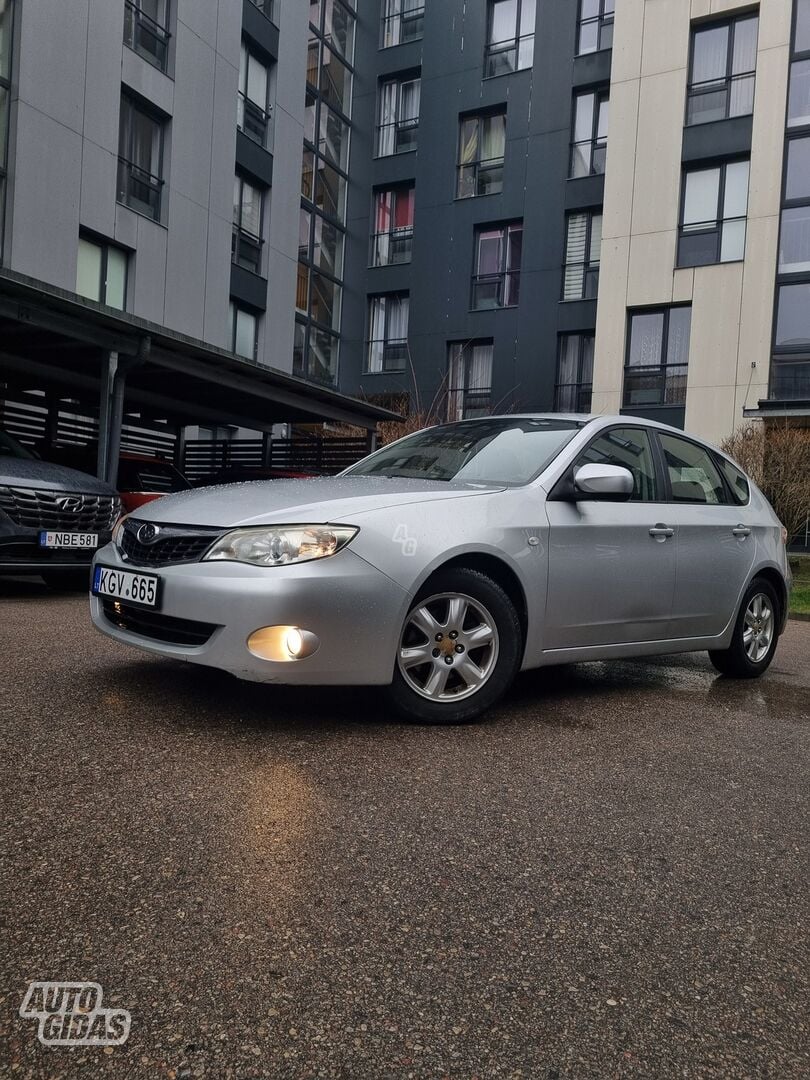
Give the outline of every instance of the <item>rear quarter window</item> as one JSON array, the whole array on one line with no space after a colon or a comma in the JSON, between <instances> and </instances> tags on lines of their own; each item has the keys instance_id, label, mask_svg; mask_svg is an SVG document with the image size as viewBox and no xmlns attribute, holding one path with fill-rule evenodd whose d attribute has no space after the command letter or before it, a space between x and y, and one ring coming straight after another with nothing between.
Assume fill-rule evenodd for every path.
<instances>
[{"instance_id":1,"label":"rear quarter window","mask_svg":"<svg viewBox=\"0 0 810 1080\"><path fill-rule=\"evenodd\" d=\"M724 477L728 484L734 502L739 505L745 505L750 500L750 486L747 479L740 469L724 458L719 458L719 465Z\"/></svg>"}]
</instances>

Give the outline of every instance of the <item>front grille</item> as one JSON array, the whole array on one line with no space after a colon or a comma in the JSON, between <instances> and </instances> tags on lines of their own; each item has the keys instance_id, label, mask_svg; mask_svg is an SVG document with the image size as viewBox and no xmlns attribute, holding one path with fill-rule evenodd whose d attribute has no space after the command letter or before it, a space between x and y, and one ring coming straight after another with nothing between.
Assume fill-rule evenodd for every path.
<instances>
[{"instance_id":1,"label":"front grille","mask_svg":"<svg viewBox=\"0 0 810 1080\"><path fill-rule=\"evenodd\" d=\"M217 624L179 618L144 609L132 607L113 600L106 599L101 602L105 618L113 625L123 630L140 636L167 643L191 647L200 646L206 643L217 628Z\"/></svg>"},{"instance_id":2,"label":"front grille","mask_svg":"<svg viewBox=\"0 0 810 1080\"><path fill-rule=\"evenodd\" d=\"M22 527L42 530L96 533L109 533L120 512L120 500L115 496L31 489L16 487L0 487L0 509L16 524Z\"/></svg>"},{"instance_id":3,"label":"front grille","mask_svg":"<svg viewBox=\"0 0 810 1080\"><path fill-rule=\"evenodd\" d=\"M221 529L159 525L157 538L148 544L138 540L138 531L144 523L136 520L128 519L118 540L118 548L125 560L138 565L152 567L195 562L199 560L204 553L221 533Z\"/></svg>"},{"instance_id":4,"label":"front grille","mask_svg":"<svg viewBox=\"0 0 810 1080\"><path fill-rule=\"evenodd\" d=\"M44 567L53 564L74 564L78 567L89 567L95 553L95 549L67 549L43 548L37 543L7 543L0 541L0 565L12 565L26 563L40 564Z\"/></svg>"}]
</instances>

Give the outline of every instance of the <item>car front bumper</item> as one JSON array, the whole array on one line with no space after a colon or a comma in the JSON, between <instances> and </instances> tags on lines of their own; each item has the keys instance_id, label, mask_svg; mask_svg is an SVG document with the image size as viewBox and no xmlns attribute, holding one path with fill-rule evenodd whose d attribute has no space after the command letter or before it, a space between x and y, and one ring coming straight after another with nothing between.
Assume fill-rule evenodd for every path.
<instances>
[{"instance_id":1,"label":"car front bumper","mask_svg":"<svg viewBox=\"0 0 810 1080\"><path fill-rule=\"evenodd\" d=\"M392 678L400 631L409 604L409 594L380 571L348 549L333 557L284 567L265 568L232 562L201 562L145 569L122 560L112 543L98 552L94 562L117 569L160 575L160 603L154 628L140 626L140 615L147 624L151 613L124 606L124 613L131 612L140 630L122 629L99 597L90 596L91 617L97 629L113 638L149 652L225 670L243 679L303 685L388 684ZM278 661L261 659L250 652L246 641L254 631L267 626L293 626L316 635L320 644L314 653L300 660ZM214 627L203 644L189 645L157 639L162 622L176 627L175 620Z\"/></svg>"}]
</instances>

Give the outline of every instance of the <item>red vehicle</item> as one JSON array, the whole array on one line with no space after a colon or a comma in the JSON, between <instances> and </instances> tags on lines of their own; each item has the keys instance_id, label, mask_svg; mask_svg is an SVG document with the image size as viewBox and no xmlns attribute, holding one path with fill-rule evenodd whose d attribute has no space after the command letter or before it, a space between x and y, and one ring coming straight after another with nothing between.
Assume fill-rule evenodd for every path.
<instances>
[{"instance_id":1,"label":"red vehicle","mask_svg":"<svg viewBox=\"0 0 810 1080\"><path fill-rule=\"evenodd\" d=\"M120 454L117 484L124 511L128 513L147 503L164 495L190 489L191 485L184 475L170 462L164 459L126 452Z\"/></svg>"}]
</instances>

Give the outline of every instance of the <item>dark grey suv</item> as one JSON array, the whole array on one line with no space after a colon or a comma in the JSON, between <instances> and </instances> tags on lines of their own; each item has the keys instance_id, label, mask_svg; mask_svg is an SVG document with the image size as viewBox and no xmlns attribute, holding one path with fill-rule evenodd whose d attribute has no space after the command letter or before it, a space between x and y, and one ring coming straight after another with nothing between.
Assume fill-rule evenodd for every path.
<instances>
[{"instance_id":1,"label":"dark grey suv","mask_svg":"<svg viewBox=\"0 0 810 1080\"><path fill-rule=\"evenodd\" d=\"M112 487L85 473L42 461L0 430L0 574L39 574L52 586L89 585L89 567L96 549L109 543L112 528L120 513L120 499Z\"/></svg>"}]
</instances>

